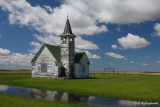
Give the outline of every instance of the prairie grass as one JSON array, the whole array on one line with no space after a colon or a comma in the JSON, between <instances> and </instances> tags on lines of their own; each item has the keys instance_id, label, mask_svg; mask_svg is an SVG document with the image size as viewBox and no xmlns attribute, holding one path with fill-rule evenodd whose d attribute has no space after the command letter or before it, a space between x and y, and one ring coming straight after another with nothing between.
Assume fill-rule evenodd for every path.
<instances>
[{"instance_id":1,"label":"prairie grass","mask_svg":"<svg viewBox=\"0 0 160 107\"><path fill-rule=\"evenodd\" d=\"M90 78L86 79L76 79L60 80L56 79L40 78L31 78L31 74L24 74L12 73L6 74L2 73L4 74L0 74L0 84L5 84L14 86L18 86L34 88L50 90L53 90L63 92L73 93L77 94L88 95L104 97L122 99L134 100L141 101L156 102L160 102L160 76L142 75L136 75L116 74L112 75L112 74L107 75L103 75L99 74L99 75L90 74Z\"/></svg>"}]
</instances>

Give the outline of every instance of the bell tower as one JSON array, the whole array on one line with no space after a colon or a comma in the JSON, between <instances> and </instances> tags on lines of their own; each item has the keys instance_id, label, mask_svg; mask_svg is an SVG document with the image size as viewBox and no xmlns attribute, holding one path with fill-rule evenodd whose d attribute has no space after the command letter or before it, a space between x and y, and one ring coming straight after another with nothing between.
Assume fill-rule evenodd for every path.
<instances>
[{"instance_id":1,"label":"bell tower","mask_svg":"<svg viewBox=\"0 0 160 107\"><path fill-rule=\"evenodd\" d=\"M66 75L67 77L72 78L74 77L74 70L75 54L75 37L76 37L72 32L72 31L68 17L67 15L67 20L65 25L64 32L59 36L61 39L61 60L62 64L65 69Z\"/></svg>"}]
</instances>

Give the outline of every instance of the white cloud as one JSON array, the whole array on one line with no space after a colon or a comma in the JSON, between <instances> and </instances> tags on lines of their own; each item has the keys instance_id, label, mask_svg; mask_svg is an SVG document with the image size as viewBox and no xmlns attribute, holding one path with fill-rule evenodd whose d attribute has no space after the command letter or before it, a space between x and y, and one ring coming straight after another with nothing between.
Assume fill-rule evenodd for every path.
<instances>
[{"instance_id":1,"label":"white cloud","mask_svg":"<svg viewBox=\"0 0 160 107\"><path fill-rule=\"evenodd\" d=\"M151 43L149 42L144 38L142 37L137 36L139 35L134 35L130 33L127 33L129 34L125 37L123 37L118 39L119 44L125 49L129 49L130 48L135 49L145 47Z\"/></svg>"},{"instance_id":2,"label":"white cloud","mask_svg":"<svg viewBox=\"0 0 160 107\"><path fill-rule=\"evenodd\" d=\"M7 57L11 60L8 61L13 64L16 64L20 66L31 66L31 64L30 63L34 55L30 54L26 55L28 54L14 53L9 56Z\"/></svg>"},{"instance_id":3,"label":"white cloud","mask_svg":"<svg viewBox=\"0 0 160 107\"><path fill-rule=\"evenodd\" d=\"M30 45L34 47L33 49L29 49L30 52L33 53L37 53L40 48L40 47L43 45L37 42L32 41L31 43L30 41Z\"/></svg>"},{"instance_id":4,"label":"white cloud","mask_svg":"<svg viewBox=\"0 0 160 107\"><path fill-rule=\"evenodd\" d=\"M134 61L130 61L130 63L134 63Z\"/></svg>"},{"instance_id":5,"label":"white cloud","mask_svg":"<svg viewBox=\"0 0 160 107\"><path fill-rule=\"evenodd\" d=\"M111 47L113 48L111 49L118 49L118 46L115 44L114 43Z\"/></svg>"},{"instance_id":6,"label":"white cloud","mask_svg":"<svg viewBox=\"0 0 160 107\"><path fill-rule=\"evenodd\" d=\"M114 44L110 47L113 49L118 50L116 49L122 50L122 48L117 46L118 45Z\"/></svg>"},{"instance_id":7,"label":"white cloud","mask_svg":"<svg viewBox=\"0 0 160 107\"><path fill-rule=\"evenodd\" d=\"M60 44L60 40L58 36L59 35L63 32L64 27L67 13L69 13L70 24L71 24L73 32L74 33L78 35L86 34L87 35L92 35L96 33L104 32L108 31L107 27L104 25L103 24L98 26L96 19L85 14L82 14L81 11L75 9L70 5L67 3L63 4L58 7L53 8L49 6L39 7L41 6L32 6L25 0L16 0L12 1L8 0L1 0L0 3L0 7L1 5L2 9L9 12L9 20L11 24L17 24L31 27L40 32L45 36L35 35L35 36L40 42L45 43L43 42L55 45L59 45ZM77 37L76 40L76 47L80 49L99 49L99 47L97 45L90 41L85 40L80 37ZM34 54L37 50L37 48L36 48L32 50L28 50Z\"/></svg>"},{"instance_id":8,"label":"white cloud","mask_svg":"<svg viewBox=\"0 0 160 107\"><path fill-rule=\"evenodd\" d=\"M111 23L121 24L138 23L146 21L149 21L157 19L160 17L159 11L160 9L159 4L160 6L160 1L158 0L106 0L102 1L98 0L91 1L87 0L65 0L66 2L66 4L70 5L70 6L81 13L86 15L90 17L92 17L96 19L100 22ZM147 12L146 10L147 8Z\"/></svg>"},{"instance_id":9,"label":"white cloud","mask_svg":"<svg viewBox=\"0 0 160 107\"><path fill-rule=\"evenodd\" d=\"M99 59L102 57L95 54L92 54L92 53L86 50L76 49L76 52L86 52L86 53L88 57L88 58Z\"/></svg>"},{"instance_id":10,"label":"white cloud","mask_svg":"<svg viewBox=\"0 0 160 107\"><path fill-rule=\"evenodd\" d=\"M58 7L51 8L53 7L51 7L46 5L42 7L38 6L33 6L25 0L1 0L0 5L4 11L8 11L9 20L11 24L17 24L31 27L45 35L47 34L49 36L43 36L36 38L42 41L48 42L52 44L58 44L57 40L57 35L61 34L63 31L64 25L66 20L66 14L68 13L73 32L77 35L83 35L81 34L91 35L102 32L107 32L108 30L106 26L103 23L127 24L132 23L139 23L141 22L154 20L159 18L160 17L159 10L160 1L158 0L143 0L139 1L135 0L125 0L121 1L117 0L112 0L102 1L104 2L97 0L92 1L84 0L66 0ZM96 49L100 48L97 45L90 41L82 40L85 44L87 41L87 45L81 46L80 47L80 43L77 43L77 48L82 49ZM148 42L143 44L143 43L134 44L131 46L124 46L122 42L123 48L139 48L144 47L150 43ZM51 42L48 38L52 38ZM81 37L79 37L78 40L81 40ZM45 38L45 41L40 39ZM54 37L55 41L52 41ZM144 39L145 38L141 38L141 40ZM147 12L146 10L147 7ZM98 24L101 23L100 25ZM119 27L118 28L120 31ZM92 46L90 45L93 44Z\"/></svg>"},{"instance_id":11,"label":"white cloud","mask_svg":"<svg viewBox=\"0 0 160 107\"><path fill-rule=\"evenodd\" d=\"M104 32L108 31L107 27L104 25L98 25L99 22L108 23L124 24L135 23L139 23L141 22L154 20L159 18L160 17L159 10L160 1L158 0L143 0L139 1L137 0L125 0L121 1L117 0L109 0L101 2L102 1L96 0L92 1L84 0L66 0L58 7L53 8L49 6L39 7L41 6L32 6L25 0L1 0L0 5L4 11L8 11L9 13L9 20L11 24L18 24L28 26L30 26L40 32L59 35L61 33L65 23L66 14L68 13L70 18L74 33L79 35L81 34L92 35L96 33ZM146 10L147 7L147 12Z\"/></svg>"},{"instance_id":12,"label":"white cloud","mask_svg":"<svg viewBox=\"0 0 160 107\"><path fill-rule=\"evenodd\" d=\"M9 60L6 56L2 55L0 55L0 64L8 65Z\"/></svg>"},{"instance_id":13,"label":"white cloud","mask_svg":"<svg viewBox=\"0 0 160 107\"><path fill-rule=\"evenodd\" d=\"M100 48L95 44L93 42L82 39L80 36L77 36L75 39L75 47L79 49L92 49L95 50Z\"/></svg>"},{"instance_id":14,"label":"white cloud","mask_svg":"<svg viewBox=\"0 0 160 107\"><path fill-rule=\"evenodd\" d=\"M90 53L89 51L85 51L89 59L90 58L97 59L101 59L101 56L99 56L95 54Z\"/></svg>"},{"instance_id":15,"label":"white cloud","mask_svg":"<svg viewBox=\"0 0 160 107\"><path fill-rule=\"evenodd\" d=\"M13 53L9 55L0 55L0 59L1 63L0 64L6 64L4 65L12 64L22 66L31 66L31 64L30 63L34 55L30 54L26 55L28 54L15 53Z\"/></svg>"},{"instance_id":16,"label":"white cloud","mask_svg":"<svg viewBox=\"0 0 160 107\"><path fill-rule=\"evenodd\" d=\"M80 13L82 12L76 9L68 3L62 4L58 7L53 8L49 6L39 7L41 6L32 6L25 0L1 0L0 3L0 7L1 5L2 9L9 12L9 20L11 24L17 24L22 25L29 26L33 28L42 33L46 33L58 35L62 33L64 26L67 13L69 14L70 21L73 28L73 31L74 33L79 35L80 34L92 35L96 33L105 32L107 31L107 27L104 25L98 26L95 18L93 18L87 15Z\"/></svg>"},{"instance_id":17,"label":"white cloud","mask_svg":"<svg viewBox=\"0 0 160 107\"><path fill-rule=\"evenodd\" d=\"M160 37L160 23L156 23L154 26L155 31L153 35L154 36Z\"/></svg>"},{"instance_id":18,"label":"white cloud","mask_svg":"<svg viewBox=\"0 0 160 107\"><path fill-rule=\"evenodd\" d=\"M32 50L28 50L32 53L36 53L39 49L43 43L46 43L54 45L60 45L60 37L56 36L48 35L43 36L35 34L34 36L37 38L38 41L39 39L40 43L33 41L29 44L34 47ZM75 46L77 49L90 50L95 50L99 49L98 45L94 44L93 42L82 39L80 36L77 36L75 39Z\"/></svg>"},{"instance_id":19,"label":"white cloud","mask_svg":"<svg viewBox=\"0 0 160 107\"><path fill-rule=\"evenodd\" d=\"M56 36L49 35L45 35L44 37L40 35L36 35L35 33L35 36L40 42L45 43L51 44L54 45L59 45L60 43L60 37Z\"/></svg>"},{"instance_id":20,"label":"white cloud","mask_svg":"<svg viewBox=\"0 0 160 107\"><path fill-rule=\"evenodd\" d=\"M140 65L147 66L149 65L145 63L143 63Z\"/></svg>"},{"instance_id":21,"label":"white cloud","mask_svg":"<svg viewBox=\"0 0 160 107\"><path fill-rule=\"evenodd\" d=\"M0 54L10 54L11 52L9 50L0 48Z\"/></svg>"},{"instance_id":22,"label":"white cloud","mask_svg":"<svg viewBox=\"0 0 160 107\"><path fill-rule=\"evenodd\" d=\"M156 62L160 64L160 60L158 61Z\"/></svg>"},{"instance_id":23,"label":"white cloud","mask_svg":"<svg viewBox=\"0 0 160 107\"><path fill-rule=\"evenodd\" d=\"M1 33L0 35L0 39L2 37Z\"/></svg>"},{"instance_id":24,"label":"white cloud","mask_svg":"<svg viewBox=\"0 0 160 107\"><path fill-rule=\"evenodd\" d=\"M111 57L118 59L125 59L125 57L119 54L111 52L106 52L105 54Z\"/></svg>"}]
</instances>

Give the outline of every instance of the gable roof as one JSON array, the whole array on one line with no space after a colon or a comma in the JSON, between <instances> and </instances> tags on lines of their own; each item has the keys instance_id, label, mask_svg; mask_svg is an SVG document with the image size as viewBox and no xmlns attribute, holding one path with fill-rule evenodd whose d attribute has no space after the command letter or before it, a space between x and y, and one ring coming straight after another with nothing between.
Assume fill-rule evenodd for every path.
<instances>
[{"instance_id":1,"label":"gable roof","mask_svg":"<svg viewBox=\"0 0 160 107\"><path fill-rule=\"evenodd\" d=\"M75 55L75 63L80 63L80 61L82 57L85 53L86 52L76 52Z\"/></svg>"},{"instance_id":2,"label":"gable roof","mask_svg":"<svg viewBox=\"0 0 160 107\"><path fill-rule=\"evenodd\" d=\"M44 48L45 47L49 48L48 49L55 58L57 61L57 62L61 62L61 48L58 46L56 46L44 43L37 53L34 57L31 62L32 62L36 61L38 57L41 53Z\"/></svg>"},{"instance_id":3,"label":"gable roof","mask_svg":"<svg viewBox=\"0 0 160 107\"><path fill-rule=\"evenodd\" d=\"M48 44L45 43L46 47L48 48L51 53L55 58L58 62L61 62L61 48L58 46L56 46Z\"/></svg>"},{"instance_id":4,"label":"gable roof","mask_svg":"<svg viewBox=\"0 0 160 107\"><path fill-rule=\"evenodd\" d=\"M37 53L34 57L31 62L32 62L36 61L38 57L41 53L44 48L45 47L49 48L48 49L57 61L58 62L60 63L61 61L61 47L48 44L44 43ZM83 55L86 55L87 57L86 52L76 52L75 55L75 63L80 63L81 59L82 59ZM90 62L88 58L89 63L90 65Z\"/></svg>"},{"instance_id":5,"label":"gable roof","mask_svg":"<svg viewBox=\"0 0 160 107\"><path fill-rule=\"evenodd\" d=\"M83 55L86 55L87 57L86 52L76 52L75 55L75 63L80 63L81 59L82 59ZM89 63L90 65L90 62L88 58Z\"/></svg>"}]
</instances>

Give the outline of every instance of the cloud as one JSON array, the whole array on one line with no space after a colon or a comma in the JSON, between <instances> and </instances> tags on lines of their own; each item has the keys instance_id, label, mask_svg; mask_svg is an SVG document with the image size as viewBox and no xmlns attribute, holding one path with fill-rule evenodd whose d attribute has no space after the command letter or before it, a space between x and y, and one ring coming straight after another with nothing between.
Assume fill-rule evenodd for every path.
<instances>
[{"instance_id":1,"label":"cloud","mask_svg":"<svg viewBox=\"0 0 160 107\"><path fill-rule=\"evenodd\" d=\"M81 49L89 49L96 50L100 48L97 46L97 45L90 41L82 39L80 36L79 36L75 38L75 44L76 48Z\"/></svg>"},{"instance_id":2,"label":"cloud","mask_svg":"<svg viewBox=\"0 0 160 107\"><path fill-rule=\"evenodd\" d=\"M29 43L31 44L29 45L33 46L33 49L29 49L29 52L33 53L37 53L40 48L40 47L43 45L37 42L33 41Z\"/></svg>"},{"instance_id":3,"label":"cloud","mask_svg":"<svg viewBox=\"0 0 160 107\"><path fill-rule=\"evenodd\" d=\"M153 35L154 36L160 37L160 23L156 23L154 26L154 29L155 31Z\"/></svg>"},{"instance_id":4,"label":"cloud","mask_svg":"<svg viewBox=\"0 0 160 107\"><path fill-rule=\"evenodd\" d=\"M106 52L105 54L111 57L118 59L125 59L125 57L119 54L111 52Z\"/></svg>"},{"instance_id":5,"label":"cloud","mask_svg":"<svg viewBox=\"0 0 160 107\"><path fill-rule=\"evenodd\" d=\"M35 34L34 33L35 38L40 42L36 42L34 41L30 42L30 45L34 47L33 49L29 49L30 52L33 53L37 53L38 49L39 50L43 43L45 43L53 45L60 45L60 38L58 36L48 35L47 34L44 36L39 35Z\"/></svg>"},{"instance_id":6,"label":"cloud","mask_svg":"<svg viewBox=\"0 0 160 107\"><path fill-rule=\"evenodd\" d=\"M140 65L147 66L149 65L145 63L143 63Z\"/></svg>"},{"instance_id":7,"label":"cloud","mask_svg":"<svg viewBox=\"0 0 160 107\"><path fill-rule=\"evenodd\" d=\"M100 25L99 26L96 19L85 14L82 14L81 11L74 9L69 3L68 5L69 2L62 4L58 7L53 8L45 5L44 7L36 6L32 6L25 0L13 0L15 1L7 0L0 0L0 5L4 11L8 11L9 16L9 20L11 24L17 24L23 26L27 26L32 28L36 30L42 34L40 35L34 35L38 41L40 41L39 45L40 44L47 43L54 45L58 45L60 44L60 40L58 36L59 35L63 32L64 27L66 19L66 14L69 13L70 25L71 23L72 29L74 34L79 35L85 34L86 35L91 35L102 32L107 32L108 30L106 26L102 24ZM99 48L96 44L91 41L85 40L81 38L83 37L77 36L76 41L76 48L83 49L99 49ZM34 49L30 49L28 50L32 53L38 52L37 51L39 47L33 45L33 42L36 42L34 41L33 41L29 44L34 47ZM40 36L43 35L45 36Z\"/></svg>"},{"instance_id":8,"label":"cloud","mask_svg":"<svg viewBox=\"0 0 160 107\"><path fill-rule=\"evenodd\" d=\"M90 53L89 51L85 51L89 59L90 58L97 59L101 59L101 56L99 56L95 54Z\"/></svg>"},{"instance_id":9,"label":"cloud","mask_svg":"<svg viewBox=\"0 0 160 107\"><path fill-rule=\"evenodd\" d=\"M38 41L39 39L39 42L32 41L30 44L32 47L33 45L33 49L29 49L29 50L31 53L35 53L39 50L43 43L47 43L53 45L60 45L60 37L56 36L48 35L43 36L35 34L34 36L35 36ZM81 36L77 36L75 39L75 46L77 49L90 50L95 50L99 49L98 45L97 45L90 41L82 39Z\"/></svg>"},{"instance_id":10,"label":"cloud","mask_svg":"<svg viewBox=\"0 0 160 107\"><path fill-rule=\"evenodd\" d=\"M160 60L156 62L158 63L159 64L160 64Z\"/></svg>"},{"instance_id":11,"label":"cloud","mask_svg":"<svg viewBox=\"0 0 160 107\"><path fill-rule=\"evenodd\" d=\"M77 36L75 39L75 47L79 49L87 49L96 50L100 48L97 46L97 45L90 41L82 39L81 36ZM49 35L45 35L44 37L40 35L36 35L35 33L35 37L42 43L46 43L54 45L60 45L60 37L56 36Z\"/></svg>"},{"instance_id":12,"label":"cloud","mask_svg":"<svg viewBox=\"0 0 160 107\"><path fill-rule=\"evenodd\" d=\"M0 54L10 54L11 52L9 50L0 48Z\"/></svg>"},{"instance_id":13,"label":"cloud","mask_svg":"<svg viewBox=\"0 0 160 107\"><path fill-rule=\"evenodd\" d=\"M9 60L6 56L2 55L0 55L0 64L8 65Z\"/></svg>"},{"instance_id":14,"label":"cloud","mask_svg":"<svg viewBox=\"0 0 160 107\"><path fill-rule=\"evenodd\" d=\"M76 49L76 52L86 52L86 53L88 57L89 58L96 59L100 59L102 57L95 54L92 54L92 53L86 50L78 49Z\"/></svg>"},{"instance_id":15,"label":"cloud","mask_svg":"<svg viewBox=\"0 0 160 107\"><path fill-rule=\"evenodd\" d=\"M66 0L58 7L53 8L49 6L45 5L44 7L37 6L32 6L25 0L1 0L0 5L4 11L8 11L9 16L9 20L11 24L18 24L32 27L33 28L40 32L58 35L61 33L65 23L66 14L68 13L71 20L71 24L73 28L74 33L78 35L84 34L88 35L92 35L96 33L104 32L108 31L107 27L103 24L102 23L107 23L105 24L112 23L119 24L140 23L145 21L149 21L157 19L160 17L159 10L160 1L158 0L143 0L139 1L135 0L125 0L121 1L117 0L109 0L101 2L102 1L96 0L92 1L78 0ZM98 25L100 22L101 24L102 25ZM149 11L146 11L146 7L147 9Z\"/></svg>"},{"instance_id":16,"label":"cloud","mask_svg":"<svg viewBox=\"0 0 160 107\"><path fill-rule=\"evenodd\" d=\"M111 49L118 49L118 46L115 44L114 43L111 47L113 48Z\"/></svg>"},{"instance_id":17,"label":"cloud","mask_svg":"<svg viewBox=\"0 0 160 107\"><path fill-rule=\"evenodd\" d=\"M139 35L134 35L130 33L127 33L129 34L125 37L122 37L118 39L119 44L125 49L130 49L128 48L135 49L145 47L151 43L149 42L144 38L142 37L137 36Z\"/></svg>"},{"instance_id":18,"label":"cloud","mask_svg":"<svg viewBox=\"0 0 160 107\"><path fill-rule=\"evenodd\" d=\"M110 47L113 49L117 50L118 49L122 50L122 48L117 46L118 45L114 44Z\"/></svg>"},{"instance_id":19,"label":"cloud","mask_svg":"<svg viewBox=\"0 0 160 107\"><path fill-rule=\"evenodd\" d=\"M96 33L104 32L108 31L107 27L104 25L102 25L98 26L96 21L97 20L87 15L80 13L82 12L78 10L74 8L74 7L67 3L62 4L58 7L53 8L49 6L39 7L41 6L32 6L25 0L1 0L0 5L2 8L2 10L10 12L9 13L9 20L11 24L17 24L27 26L29 26L42 33L46 33L51 34L58 35L62 33L65 23L65 21L67 13L69 14L70 21L73 28L73 32L78 35L84 34L88 35L92 35Z\"/></svg>"},{"instance_id":20,"label":"cloud","mask_svg":"<svg viewBox=\"0 0 160 107\"><path fill-rule=\"evenodd\" d=\"M108 31L107 27L103 24L102 23L107 23L105 24L112 23L119 24L140 23L142 22L154 20L159 18L160 17L159 10L160 1L158 0L143 0L139 1L135 0L125 0L121 1L117 0L109 0L101 2L102 1L96 0L92 1L84 0L66 0L60 3L63 3L58 7L53 8L49 6L46 5L42 7L35 5L37 6L32 6L25 0L1 0L0 5L4 11L8 11L9 16L9 20L11 24L17 24L22 25L29 26L33 28L42 33L46 33L58 35L62 32L64 27L66 15L68 12L71 23L71 24L73 28L73 32L77 35L85 34L88 35L92 35L96 33L104 32ZM98 25L100 22L101 24L102 25ZM146 7L147 9L149 11L146 11Z\"/></svg>"},{"instance_id":21,"label":"cloud","mask_svg":"<svg viewBox=\"0 0 160 107\"><path fill-rule=\"evenodd\" d=\"M138 23L154 20L159 18L160 16L159 12L160 6L159 8L160 2L159 0L138 0L108 0L101 2L103 1L96 0L92 1L86 0L65 0L65 3L69 5L73 8L78 11L82 14L84 14L90 17L92 17L98 20L98 22L109 23L121 24ZM147 8L147 12L146 10Z\"/></svg>"},{"instance_id":22,"label":"cloud","mask_svg":"<svg viewBox=\"0 0 160 107\"><path fill-rule=\"evenodd\" d=\"M0 55L0 62L1 60L0 64L6 64L4 65L12 64L20 66L31 66L31 64L30 63L34 55L30 54L25 54L17 53L13 53L9 55Z\"/></svg>"},{"instance_id":23,"label":"cloud","mask_svg":"<svg viewBox=\"0 0 160 107\"><path fill-rule=\"evenodd\" d=\"M0 35L0 39L2 37L1 33Z\"/></svg>"},{"instance_id":24,"label":"cloud","mask_svg":"<svg viewBox=\"0 0 160 107\"><path fill-rule=\"evenodd\" d=\"M134 63L134 61L130 61L130 63Z\"/></svg>"}]
</instances>

